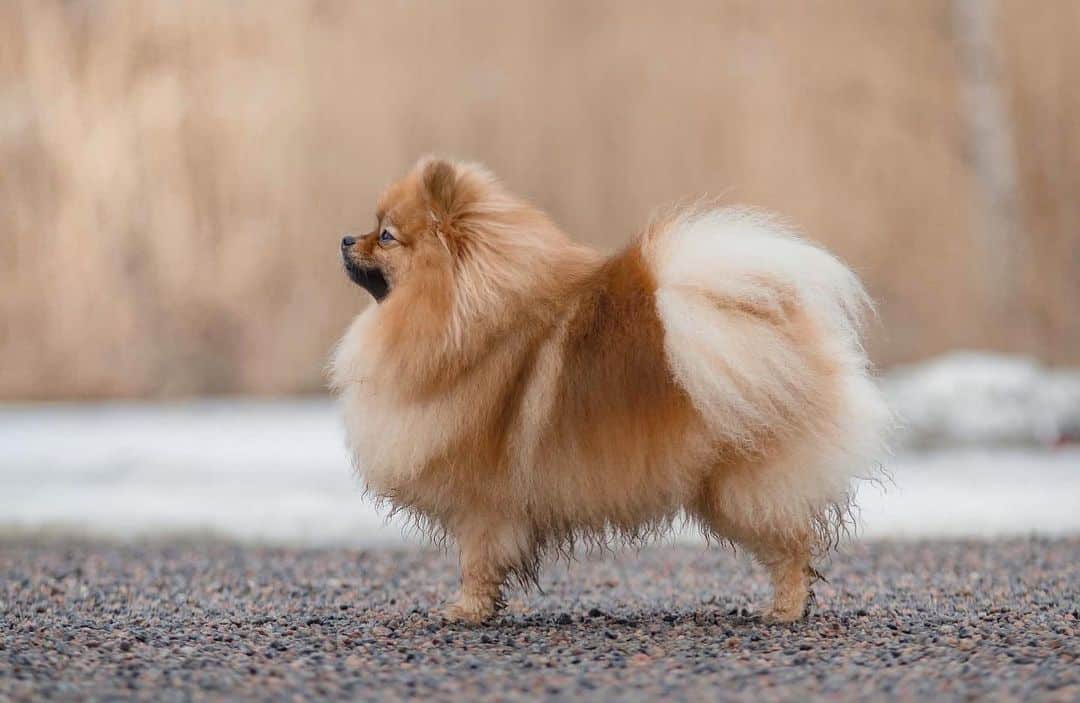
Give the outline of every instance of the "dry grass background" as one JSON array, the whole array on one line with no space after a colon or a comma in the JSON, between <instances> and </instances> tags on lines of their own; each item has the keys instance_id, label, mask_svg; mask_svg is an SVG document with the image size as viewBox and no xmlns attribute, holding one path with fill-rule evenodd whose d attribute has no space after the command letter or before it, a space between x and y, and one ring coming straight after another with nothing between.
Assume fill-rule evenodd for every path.
<instances>
[{"instance_id":1,"label":"dry grass background","mask_svg":"<svg viewBox=\"0 0 1080 703\"><path fill-rule=\"evenodd\" d=\"M961 346L1023 351L1056 362L1080 362L1080 43L1080 5L1069 0L999 2L994 38L1017 178L1018 246L999 252L981 234L987 204L979 189L952 2L924 0L619 2L347 2L343 0L62 2L13 0L0 9L0 399L33 399L236 392L277 393L318 391L328 350L365 297L338 272L337 243L342 231L369 226L376 191L423 153L438 152L484 161L579 237L610 250L625 242L659 205L704 192L779 211L854 264L880 302L881 320L871 339L872 356L884 366Z\"/></svg>"}]
</instances>

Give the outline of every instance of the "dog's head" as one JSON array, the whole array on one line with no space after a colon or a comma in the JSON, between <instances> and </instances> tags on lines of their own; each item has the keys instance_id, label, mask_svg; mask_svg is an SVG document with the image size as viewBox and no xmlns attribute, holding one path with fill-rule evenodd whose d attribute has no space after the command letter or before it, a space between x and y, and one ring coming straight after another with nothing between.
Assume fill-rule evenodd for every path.
<instances>
[{"instance_id":1,"label":"dog's head","mask_svg":"<svg viewBox=\"0 0 1080 703\"><path fill-rule=\"evenodd\" d=\"M594 253L573 244L542 212L511 194L483 166L430 158L421 159L407 175L387 188L376 204L376 227L365 234L343 237L340 252L348 276L376 298L381 344L384 349L423 349L430 358L436 345L479 354L491 340L511 325L521 326L526 319L550 315L569 287L588 273L596 259Z\"/></svg>"},{"instance_id":2,"label":"dog's head","mask_svg":"<svg viewBox=\"0 0 1080 703\"><path fill-rule=\"evenodd\" d=\"M460 248L463 234L458 226L471 205L488 198L489 176L478 169L437 159L422 159L409 174L389 187L377 201L375 228L366 234L344 236L341 242L341 255L346 272L350 279L367 290L380 303L405 283L423 285L424 281L431 282L447 272Z\"/></svg>"}]
</instances>

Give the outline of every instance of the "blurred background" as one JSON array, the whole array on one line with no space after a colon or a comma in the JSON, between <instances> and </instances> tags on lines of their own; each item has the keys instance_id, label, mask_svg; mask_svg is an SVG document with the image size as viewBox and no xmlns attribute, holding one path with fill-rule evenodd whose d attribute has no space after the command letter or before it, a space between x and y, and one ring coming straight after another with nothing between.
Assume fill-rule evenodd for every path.
<instances>
[{"instance_id":1,"label":"blurred background","mask_svg":"<svg viewBox=\"0 0 1080 703\"><path fill-rule=\"evenodd\" d=\"M0 3L0 427L0 527L98 529L126 535L153 529L202 529L258 538L344 539L387 534L358 495L324 385L328 351L367 298L341 274L336 246L343 231L369 227L378 190L430 151L484 162L576 236L608 251L620 247L661 206L703 193L779 212L856 268L880 306L868 345L905 427L897 437L896 488L869 508L868 527L889 534L1080 529L1074 509L1080 490L1080 375L1080 243L1080 4L1071 0L720 0L673 2L420 2L308 0L214 2L13 0Z\"/></svg>"}]
</instances>

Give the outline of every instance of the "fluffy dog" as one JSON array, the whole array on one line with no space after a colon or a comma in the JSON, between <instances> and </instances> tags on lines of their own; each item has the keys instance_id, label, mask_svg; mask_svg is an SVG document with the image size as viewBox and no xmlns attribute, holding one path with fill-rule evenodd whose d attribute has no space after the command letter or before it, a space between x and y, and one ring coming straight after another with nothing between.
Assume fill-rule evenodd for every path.
<instances>
[{"instance_id":1,"label":"fluffy dog","mask_svg":"<svg viewBox=\"0 0 1080 703\"><path fill-rule=\"evenodd\" d=\"M687 209L658 220L622 252L608 258L573 242L547 216L507 191L488 171L476 165L426 158L379 198L373 231L341 240L345 271L377 300L351 324L332 360L332 382L343 404L349 448L369 491L459 545L462 576L460 598L444 612L449 618L480 622L497 611L508 577L534 583L542 557L553 550L572 552L575 542L636 541L665 530L680 513L695 521L708 536L745 546L768 571L775 591L767 618L787 623L805 615L815 573L810 560L833 546L849 523L851 481L874 467L888 416L859 340L859 322L869 302L856 276L837 259L760 214L736 209Z\"/></svg>"}]
</instances>

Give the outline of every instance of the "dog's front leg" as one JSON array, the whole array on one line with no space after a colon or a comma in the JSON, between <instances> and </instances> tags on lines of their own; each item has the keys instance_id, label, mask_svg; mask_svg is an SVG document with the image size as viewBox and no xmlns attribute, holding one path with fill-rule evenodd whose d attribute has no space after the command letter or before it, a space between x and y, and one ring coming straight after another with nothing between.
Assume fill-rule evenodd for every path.
<instances>
[{"instance_id":1,"label":"dog's front leg","mask_svg":"<svg viewBox=\"0 0 1080 703\"><path fill-rule=\"evenodd\" d=\"M508 575L515 570L528 570L535 560L535 543L529 531L520 524L478 515L469 518L454 531L460 549L461 589L458 600L443 611L443 616L451 620L478 623L489 617L503 605L502 589Z\"/></svg>"}]
</instances>

